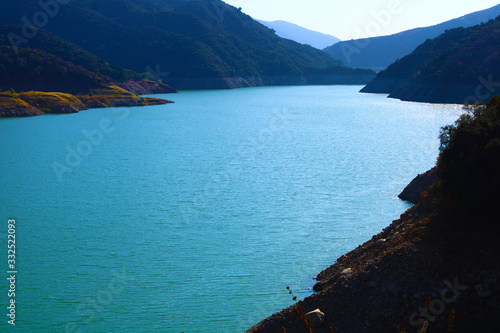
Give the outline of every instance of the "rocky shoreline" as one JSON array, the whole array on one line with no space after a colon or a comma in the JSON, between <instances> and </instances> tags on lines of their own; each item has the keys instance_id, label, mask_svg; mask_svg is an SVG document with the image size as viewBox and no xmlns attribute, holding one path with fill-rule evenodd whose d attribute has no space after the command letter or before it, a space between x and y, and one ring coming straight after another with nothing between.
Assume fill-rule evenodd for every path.
<instances>
[{"instance_id":1,"label":"rocky shoreline","mask_svg":"<svg viewBox=\"0 0 500 333\"><path fill-rule=\"evenodd\" d=\"M168 100L149 97L141 97L132 92L117 86L108 86L100 89L92 90L88 95L74 95L66 93L31 91L19 93L9 92L0 93L0 118L5 117L23 117L36 116L46 114L57 114L74 113L91 108L122 107L157 105L167 104L174 102ZM137 84L129 84L129 86L143 92L151 92ZM162 87L156 85L152 87L154 91L161 91Z\"/></svg>"},{"instance_id":2,"label":"rocky shoreline","mask_svg":"<svg viewBox=\"0 0 500 333\"><path fill-rule=\"evenodd\" d=\"M320 333L333 331L337 333L370 332L498 332L500 328L497 316L500 311L499 301L500 289L500 247L497 241L497 233L475 227L456 224L449 220L449 215L442 207L442 195L439 186L435 185L421 193L418 204L409 209L390 225L370 240L337 259L336 263L318 274L314 288L316 292L302 301L267 318L250 328L247 333L267 332L288 333L311 332L294 310L299 304L304 313L319 309L324 315L323 320L316 324L312 331ZM418 191L418 187L413 186L413 192Z\"/></svg>"},{"instance_id":3,"label":"rocky shoreline","mask_svg":"<svg viewBox=\"0 0 500 333\"><path fill-rule=\"evenodd\" d=\"M406 79L390 78L386 78L381 75L369 83L359 91L362 93L367 93L388 94L389 98L398 99L402 101L426 103L445 104L461 104L468 103L472 104L477 101L476 94L478 84L456 83L438 83L410 82Z\"/></svg>"},{"instance_id":4,"label":"rocky shoreline","mask_svg":"<svg viewBox=\"0 0 500 333\"><path fill-rule=\"evenodd\" d=\"M433 167L425 173L417 175L403 190L398 196L401 199L409 202L414 204L418 203L420 198L420 194L438 181L437 172L437 167Z\"/></svg>"}]
</instances>

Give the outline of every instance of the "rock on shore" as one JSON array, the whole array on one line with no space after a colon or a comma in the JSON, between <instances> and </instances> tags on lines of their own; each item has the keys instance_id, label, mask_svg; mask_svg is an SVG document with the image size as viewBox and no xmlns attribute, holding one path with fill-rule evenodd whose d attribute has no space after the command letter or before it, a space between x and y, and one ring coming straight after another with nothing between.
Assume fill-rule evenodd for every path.
<instances>
[{"instance_id":1,"label":"rock on shore","mask_svg":"<svg viewBox=\"0 0 500 333\"><path fill-rule=\"evenodd\" d=\"M441 193L437 186L432 186L420 199L419 203L405 212L401 217L361 246L337 259L336 263L320 273L313 289L318 292L298 303L305 313L319 308L324 314L324 324L313 329L317 333L330 332L330 326L336 333L391 332L420 332L422 325L428 326L426 332L447 332L450 328L454 332L500 332L500 323L498 319L500 288L500 247L495 233L472 226L455 226L441 210ZM287 333L306 332L304 323L290 307L275 314L250 328L246 333L282 333L284 327Z\"/></svg>"},{"instance_id":2,"label":"rock on shore","mask_svg":"<svg viewBox=\"0 0 500 333\"><path fill-rule=\"evenodd\" d=\"M409 183L405 188L398 196L400 199L416 204L418 203L421 193L425 190L432 185L436 183L437 179L437 168L433 166L433 168L422 174L420 174Z\"/></svg>"}]
</instances>

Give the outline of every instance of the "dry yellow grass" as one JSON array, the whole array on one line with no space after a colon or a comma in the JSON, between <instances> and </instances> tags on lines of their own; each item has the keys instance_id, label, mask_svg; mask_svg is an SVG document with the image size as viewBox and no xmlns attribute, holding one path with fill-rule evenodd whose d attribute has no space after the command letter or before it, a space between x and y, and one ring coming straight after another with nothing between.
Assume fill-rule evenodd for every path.
<instances>
[{"instance_id":1,"label":"dry yellow grass","mask_svg":"<svg viewBox=\"0 0 500 333\"><path fill-rule=\"evenodd\" d=\"M0 93L0 107L5 108L9 107L24 106L28 106L29 104L17 97L10 93L7 93L3 92L5 93Z\"/></svg>"},{"instance_id":2,"label":"dry yellow grass","mask_svg":"<svg viewBox=\"0 0 500 333\"><path fill-rule=\"evenodd\" d=\"M42 112L47 113L61 112L66 113L75 112L86 109L85 105L83 104L81 100L71 94L55 92L48 92L30 91L17 94L19 98L23 100L29 104L41 110Z\"/></svg>"},{"instance_id":3,"label":"dry yellow grass","mask_svg":"<svg viewBox=\"0 0 500 333\"><path fill-rule=\"evenodd\" d=\"M40 110L32 106L18 97L14 94L8 92L4 93L0 93L0 117L25 116L34 116L43 114Z\"/></svg>"},{"instance_id":4,"label":"dry yellow grass","mask_svg":"<svg viewBox=\"0 0 500 333\"><path fill-rule=\"evenodd\" d=\"M117 86L112 85L104 88L90 91L88 95L82 95L76 96L67 93L30 91L21 93L9 92L0 93L0 117L24 116L37 115L45 113L72 113L91 108L97 108L127 106L139 106L165 104L170 101L153 98L143 98L127 90Z\"/></svg>"}]
</instances>

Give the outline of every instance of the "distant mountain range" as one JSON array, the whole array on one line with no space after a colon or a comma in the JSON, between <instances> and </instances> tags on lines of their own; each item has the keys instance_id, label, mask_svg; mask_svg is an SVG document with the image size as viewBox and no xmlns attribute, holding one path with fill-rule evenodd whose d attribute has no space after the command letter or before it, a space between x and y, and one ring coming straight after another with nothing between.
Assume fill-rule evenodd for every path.
<instances>
[{"instance_id":1,"label":"distant mountain range","mask_svg":"<svg viewBox=\"0 0 500 333\"><path fill-rule=\"evenodd\" d=\"M275 30L277 35L283 38L290 39L302 44L306 44L314 47L319 49L323 49L336 43L340 41L337 37L319 32L307 29L298 25L288 22L279 20L273 21L268 21L256 20L271 29Z\"/></svg>"},{"instance_id":2,"label":"distant mountain range","mask_svg":"<svg viewBox=\"0 0 500 333\"><path fill-rule=\"evenodd\" d=\"M377 37L346 41L340 42L324 49L324 51L343 62L347 66L359 68L371 68L377 70L384 69L398 59L410 53L419 45L428 39L437 37L448 29L460 27L468 27L476 25L494 18L500 15L500 4L491 8L477 12L430 27L413 29L387 36Z\"/></svg>"},{"instance_id":3,"label":"distant mountain range","mask_svg":"<svg viewBox=\"0 0 500 333\"><path fill-rule=\"evenodd\" d=\"M376 93L388 93L390 97L408 101L439 103L474 103L478 101L487 102L496 94L500 94L500 16L495 19L472 27L451 29L434 39L428 40L417 48L410 54L392 64L385 70L379 73L376 78L363 88L361 92Z\"/></svg>"},{"instance_id":4,"label":"distant mountain range","mask_svg":"<svg viewBox=\"0 0 500 333\"><path fill-rule=\"evenodd\" d=\"M272 30L260 24L237 9L219 0L103 0L55 1L57 7L41 6L46 2L35 0L1 1L0 8L0 24L24 24L24 30L15 41L21 47L30 47L32 39L30 26L39 26L101 58L114 65L139 72L150 72L172 87L180 89L229 88L263 85L315 84L365 84L376 75L371 71L347 68L329 55L317 49L278 37Z\"/></svg>"}]
</instances>

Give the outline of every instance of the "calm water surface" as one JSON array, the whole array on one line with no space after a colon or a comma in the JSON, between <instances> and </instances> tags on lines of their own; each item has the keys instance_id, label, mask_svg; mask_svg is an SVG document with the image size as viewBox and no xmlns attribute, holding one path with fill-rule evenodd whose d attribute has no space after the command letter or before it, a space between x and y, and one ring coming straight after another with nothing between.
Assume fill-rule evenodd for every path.
<instances>
[{"instance_id":1,"label":"calm water surface","mask_svg":"<svg viewBox=\"0 0 500 333\"><path fill-rule=\"evenodd\" d=\"M413 177L431 167L436 161L439 128L454 121L461 112L460 106L407 103L376 95L356 93L362 87L342 86L310 87L273 87L218 91L195 91L163 96L176 101L172 105L131 108L94 109L75 114L0 120L0 177L1 261L5 277L7 270L7 219L16 218L17 275L16 288L16 331L28 332L242 332L263 318L293 303L284 286L289 285L300 298L309 295L317 273L388 225L410 206L395 197ZM7 283L4 277L0 285L3 302L0 327L7 328Z\"/></svg>"}]
</instances>

